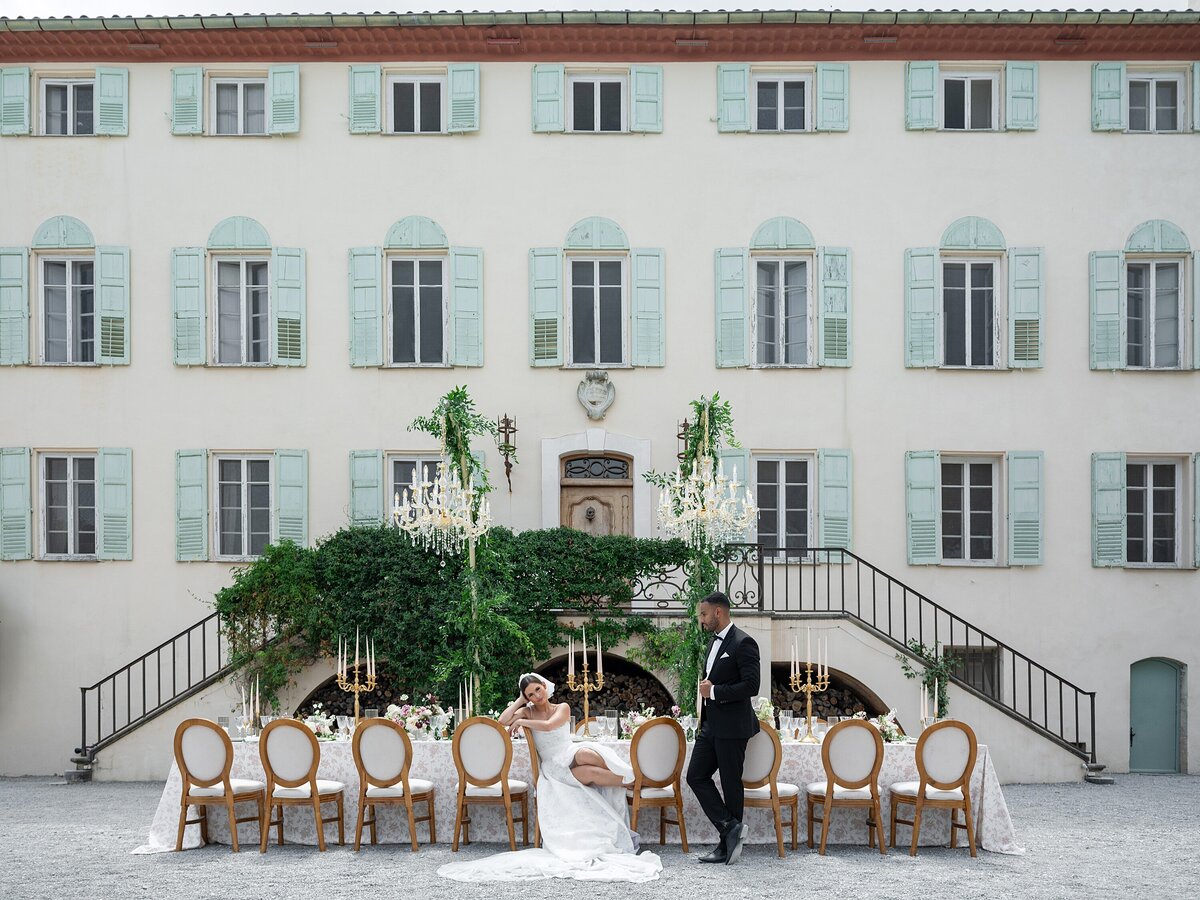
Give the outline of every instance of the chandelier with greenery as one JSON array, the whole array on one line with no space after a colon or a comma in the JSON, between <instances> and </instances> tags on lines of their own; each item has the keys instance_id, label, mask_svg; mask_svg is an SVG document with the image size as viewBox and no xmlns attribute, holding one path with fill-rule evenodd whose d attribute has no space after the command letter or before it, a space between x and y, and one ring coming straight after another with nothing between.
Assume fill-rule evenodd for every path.
<instances>
[{"instance_id":1,"label":"chandelier with greenery","mask_svg":"<svg viewBox=\"0 0 1200 900\"><path fill-rule=\"evenodd\" d=\"M485 534L491 526L490 506L486 497L477 498L475 491L469 484L465 486L444 455L437 465L436 474L432 481L420 480L420 466L415 466L411 485L395 495L393 523L420 546L441 556L459 554L464 546Z\"/></svg>"}]
</instances>

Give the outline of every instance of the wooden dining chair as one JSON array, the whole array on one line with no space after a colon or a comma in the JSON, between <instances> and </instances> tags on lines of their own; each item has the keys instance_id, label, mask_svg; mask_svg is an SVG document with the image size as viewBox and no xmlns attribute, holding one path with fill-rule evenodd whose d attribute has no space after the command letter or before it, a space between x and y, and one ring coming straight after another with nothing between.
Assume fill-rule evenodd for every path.
<instances>
[{"instance_id":1,"label":"wooden dining chair","mask_svg":"<svg viewBox=\"0 0 1200 900\"><path fill-rule=\"evenodd\" d=\"M833 808L866 808L869 846L874 847L877 834L881 854L886 855L879 796L878 777L883 762L884 750L882 738L878 728L863 719L846 719L832 726L826 734L822 746L822 762L826 777L825 781L812 782L806 787L807 805L808 847L814 846L814 821L820 822L822 831L819 854L825 854ZM815 820L814 811L817 803L823 806L823 819Z\"/></svg>"},{"instance_id":2,"label":"wooden dining chair","mask_svg":"<svg viewBox=\"0 0 1200 900\"><path fill-rule=\"evenodd\" d=\"M797 785L777 782L783 758L782 745L776 730L770 722L760 722L760 730L747 744L743 769L744 805L749 808L772 809L779 858L785 857L783 833L784 825L791 825L791 850L797 850L798 830L798 799L800 790ZM782 810L785 806L791 812L790 822L782 822Z\"/></svg>"},{"instance_id":3,"label":"wooden dining chair","mask_svg":"<svg viewBox=\"0 0 1200 900\"><path fill-rule=\"evenodd\" d=\"M956 848L957 830L966 830L971 857L977 856L969 786L976 760L978 747L975 733L967 724L957 721L942 721L926 728L920 735L915 750L919 781L893 783L890 788L891 810L890 841L895 846L897 824L909 825L912 829L910 856L916 856L922 816L925 808L950 809L950 848ZM898 819L899 804L913 805L915 813L912 820ZM956 822L959 809L963 812L963 825Z\"/></svg>"},{"instance_id":4,"label":"wooden dining chair","mask_svg":"<svg viewBox=\"0 0 1200 900\"><path fill-rule=\"evenodd\" d=\"M469 844L470 805L500 805L504 808L511 851L516 849L514 826L518 820L522 825L523 844L529 845L529 785L523 781L509 778L513 748L507 729L491 718L479 716L466 719L455 729L452 745L454 761L458 772L456 816L452 850L457 853L460 833L465 844ZM514 819L513 802L521 806L521 816Z\"/></svg>"},{"instance_id":5,"label":"wooden dining chair","mask_svg":"<svg viewBox=\"0 0 1200 900\"><path fill-rule=\"evenodd\" d=\"M407 813L412 852L418 851L417 822L428 822L430 844L436 843L435 789L432 781L410 777L412 746L404 727L386 717L362 720L355 730L352 741L352 754L359 778L359 803L353 850L360 851L363 828L369 826L371 844L377 844L378 806L403 806ZM416 817L414 805L423 802L427 805L425 815ZM369 807L370 819L365 818Z\"/></svg>"},{"instance_id":6,"label":"wooden dining chair","mask_svg":"<svg viewBox=\"0 0 1200 900\"><path fill-rule=\"evenodd\" d=\"M686 755L686 741L683 729L675 719L668 717L657 717L644 723L634 732L630 748L630 761L634 774L634 782L627 786L627 802L631 808L630 829L637 832L639 814L642 808L660 808L660 844L665 844L667 825L675 825L679 829L683 853L688 853L688 846L681 788L681 777ZM675 809L675 819L667 818L667 809Z\"/></svg>"},{"instance_id":7,"label":"wooden dining chair","mask_svg":"<svg viewBox=\"0 0 1200 900\"><path fill-rule=\"evenodd\" d=\"M539 779L539 770L540 762L536 745L533 738L533 731L528 727L523 725L529 756L531 771L531 781L533 793L534 819L534 847L541 847L540 826L540 810L538 806L538 798L537 787Z\"/></svg>"},{"instance_id":8,"label":"wooden dining chair","mask_svg":"<svg viewBox=\"0 0 1200 900\"><path fill-rule=\"evenodd\" d=\"M598 721L598 717L588 717L588 718L578 721L575 728L575 733L579 734L583 732L586 726L590 725L595 726ZM593 734L595 729L593 728Z\"/></svg>"},{"instance_id":9,"label":"wooden dining chair","mask_svg":"<svg viewBox=\"0 0 1200 900\"><path fill-rule=\"evenodd\" d=\"M200 824L202 844L208 844L208 805L219 805L226 808L233 852L239 852L237 823L257 821L261 835L266 827L265 784L259 781L229 777L235 754L227 731L210 720L190 717L179 724L174 735L174 756L182 779L182 793L175 851L182 851L185 827L189 824ZM257 815L236 818L235 804L256 801ZM186 819L188 806L197 806L197 819Z\"/></svg>"},{"instance_id":10,"label":"wooden dining chair","mask_svg":"<svg viewBox=\"0 0 1200 900\"><path fill-rule=\"evenodd\" d=\"M278 845L284 845L283 811L285 806L304 806L312 808L320 852L325 850L324 825L336 821L338 828L338 843L344 846L344 798L345 786L342 782L316 778L320 760L320 747L314 733L307 725L292 719L277 719L263 728L259 743L260 758L267 778L266 798L273 817L261 834L260 852L266 852L270 825L277 826ZM336 816L322 818L321 805L336 802Z\"/></svg>"}]
</instances>

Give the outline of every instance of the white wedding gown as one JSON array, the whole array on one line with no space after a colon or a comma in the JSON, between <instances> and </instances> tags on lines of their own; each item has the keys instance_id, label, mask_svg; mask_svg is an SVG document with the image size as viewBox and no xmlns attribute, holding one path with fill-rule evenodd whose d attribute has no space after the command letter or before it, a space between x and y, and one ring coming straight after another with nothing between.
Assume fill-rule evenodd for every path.
<instances>
[{"instance_id":1,"label":"white wedding gown","mask_svg":"<svg viewBox=\"0 0 1200 900\"><path fill-rule=\"evenodd\" d=\"M450 863L439 868L438 875L466 882L535 880L553 878L600 881L642 882L657 879L663 867L658 856L647 851L637 856L623 787L590 787L577 781L569 768L578 750L585 747L601 755L609 769L631 783L634 772L615 752L599 743L573 743L567 724L553 731L532 732L539 760L539 776L536 786L536 806L543 848L502 853L477 860Z\"/></svg>"}]
</instances>

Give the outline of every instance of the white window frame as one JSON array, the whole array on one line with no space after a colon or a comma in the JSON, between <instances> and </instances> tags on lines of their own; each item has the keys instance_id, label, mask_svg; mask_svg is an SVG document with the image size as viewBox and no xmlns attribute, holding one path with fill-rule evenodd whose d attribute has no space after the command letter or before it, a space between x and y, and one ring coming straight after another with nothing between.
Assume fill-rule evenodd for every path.
<instances>
[{"instance_id":1,"label":"white window frame","mask_svg":"<svg viewBox=\"0 0 1200 900\"><path fill-rule=\"evenodd\" d=\"M384 314L385 338L385 368L450 368L450 329L451 325L448 278L449 262L448 253L393 253L384 255L386 300ZM411 362L394 362L393 329L393 290L392 263L399 261L413 261L417 283L415 287L419 288L419 263L435 261L441 264L442 314L442 357L440 362L433 363L421 362L418 358ZM419 289L414 298L416 321L414 336L415 346L415 357L419 357L420 331L420 316Z\"/></svg>"},{"instance_id":2,"label":"white window frame","mask_svg":"<svg viewBox=\"0 0 1200 900\"><path fill-rule=\"evenodd\" d=\"M814 113L815 106L814 99L815 71L811 70L788 72L773 70L751 71L751 131L755 133L774 134L799 134L813 131ZM804 83L805 102L803 127L796 129L783 128L784 115L783 100L783 82L798 82ZM758 126L758 85L762 82L775 82L778 86L779 104L776 111L777 128L763 129Z\"/></svg>"},{"instance_id":3,"label":"white window frame","mask_svg":"<svg viewBox=\"0 0 1200 900\"><path fill-rule=\"evenodd\" d=\"M1006 522L1005 495L1005 456L998 454L960 454L941 454L939 460L937 491L939 520L938 524L939 540L938 553L942 565L953 567L967 567L998 568L1005 567L1004 526ZM989 559L969 559L970 547L970 492L969 465L988 462L992 467L992 532L993 556ZM941 466L948 464L964 465L963 506L959 511L963 516L963 545L964 559L950 559L945 556L941 517L946 511L943 502L943 484Z\"/></svg>"},{"instance_id":4,"label":"white window frame","mask_svg":"<svg viewBox=\"0 0 1200 900\"><path fill-rule=\"evenodd\" d=\"M37 298L38 314L36 329L39 364L45 366L77 366L90 367L99 365L100 343L100 333L99 292L96 275L96 262L94 253L86 252L81 254L41 253L34 254L37 270L38 293ZM48 361L46 351L47 322L45 266L46 262L63 262L67 264L67 341L68 359L64 361ZM76 315L71 276L73 265L78 262L91 262L93 266L93 282L91 286L93 291L93 361L80 361L72 358L75 354L74 343L76 324Z\"/></svg>"},{"instance_id":5,"label":"white window frame","mask_svg":"<svg viewBox=\"0 0 1200 900\"><path fill-rule=\"evenodd\" d=\"M991 133L1003 130L1004 125L1001 107L1003 69L990 67L972 68L965 67L947 70L939 70L937 95L939 130L955 133ZM986 78L992 81L991 99L992 121L989 128L970 128L970 115L971 93L969 83L964 93L964 128L947 128L945 124L945 80L957 80L978 81Z\"/></svg>"},{"instance_id":6,"label":"white window frame","mask_svg":"<svg viewBox=\"0 0 1200 900\"><path fill-rule=\"evenodd\" d=\"M38 455L39 541L39 559L49 561L97 561L100 548L99 496L100 489L99 474L99 454L94 451L40 451ZM69 552L64 554L48 552L47 520L48 502L46 494L47 484L46 465L51 458L67 460L68 477L67 481L68 489L67 507L68 513L68 538ZM77 544L76 523L77 506L75 499L74 461L78 459L92 459L94 464L93 472L96 551L90 554L74 552Z\"/></svg>"},{"instance_id":7,"label":"white window frame","mask_svg":"<svg viewBox=\"0 0 1200 900\"><path fill-rule=\"evenodd\" d=\"M1004 354L1007 317L1005 254L999 253L987 255L941 251L938 258L940 293L938 299L941 324L937 334L939 368L954 370L973 370L982 371L1003 370L1007 368ZM966 297L966 346L969 357L971 320L970 311L970 267L976 265L991 265L993 270L993 298L992 325L993 365L953 364L946 363L946 309L946 288L944 274L946 264L967 264L965 285Z\"/></svg>"},{"instance_id":8,"label":"white window frame","mask_svg":"<svg viewBox=\"0 0 1200 900\"><path fill-rule=\"evenodd\" d=\"M793 369L816 368L815 353L816 315L817 304L814 292L815 253L758 253L751 252L754 284L750 318L750 336L754 368L784 368ZM763 363L758 360L759 341L758 336L758 266L759 262L778 263L781 277L778 287L783 290L783 265L789 262L806 262L806 281L807 307L805 325L806 363L789 363L785 362ZM777 345L782 360L786 354L786 349L780 341ZM781 336L783 315L779 317ZM782 309L782 304L777 297L778 308Z\"/></svg>"},{"instance_id":9,"label":"white window frame","mask_svg":"<svg viewBox=\"0 0 1200 900\"><path fill-rule=\"evenodd\" d=\"M267 483L269 494L268 512L269 518L269 529L268 544L274 543L277 539L274 453L265 453L220 451L210 453L210 507L212 511L210 527L214 561L242 562L258 560L260 556L247 553L236 555L225 555L220 553L221 544L220 461L238 460L242 462L241 495L241 507L243 548L250 550L248 479L248 463L252 461L264 461L268 463L268 474Z\"/></svg>"},{"instance_id":10,"label":"white window frame","mask_svg":"<svg viewBox=\"0 0 1200 900\"><path fill-rule=\"evenodd\" d=\"M817 454L813 451L763 451L750 454L750 467L752 472L745 478L757 506L759 495L759 462L775 462L779 464L781 474L787 462L806 462L808 475L808 504L806 525L809 551L804 553L790 554L784 547L770 558L789 563L809 563L814 561L813 548L818 546L817 526L819 521L817 504L819 492L819 474L817 470ZM776 508L779 530L779 539L786 543L786 482L775 482L779 504ZM752 528L755 542L760 541L757 515Z\"/></svg>"},{"instance_id":11,"label":"white window frame","mask_svg":"<svg viewBox=\"0 0 1200 900\"><path fill-rule=\"evenodd\" d=\"M272 324L272 310L274 299L272 292L272 276L270 256L252 253L211 253L210 282L212 286L210 303L211 339L211 353L212 365L216 367L269 367L273 365L274 339ZM240 302L239 306L240 328L239 352L240 362L220 362L220 310L219 303L220 287L218 275L220 263L238 262L240 269ZM247 290L249 286L246 279L246 266L250 263L263 263L267 266L266 285L267 304L266 319L266 346L265 359L261 361L247 361L247 331L249 320L247 311L248 295Z\"/></svg>"},{"instance_id":12,"label":"white window frame","mask_svg":"<svg viewBox=\"0 0 1200 900\"><path fill-rule=\"evenodd\" d=\"M1133 562L1128 559L1128 527L1129 523L1128 500L1129 487L1126 483L1126 545L1123 549L1126 557L1126 568L1141 569L1180 569L1188 567L1184 558L1184 548L1189 545L1184 542L1185 505L1187 498L1184 490L1188 467L1186 458L1181 457L1126 454L1126 465L1146 466L1148 477L1145 488L1147 499L1144 517L1146 521L1145 541L1147 557L1153 557L1153 538L1152 534L1153 502L1152 467L1156 465L1172 465L1175 470L1174 539L1173 562Z\"/></svg>"},{"instance_id":13,"label":"white window frame","mask_svg":"<svg viewBox=\"0 0 1200 900\"><path fill-rule=\"evenodd\" d=\"M385 89L384 131L386 135L410 137L426 135L444 135L448 133L448 75L444 70L439 73L409 73L397 72L385 73L384 82ZM411 83L418 86L423 83L437 83L440 87L440 116L439 129L435 131L419 131L420 115L420 92L419 87L414 88L414 126L417 130L410 132L396 131L394 92L394 86L401 83Z\"/></svg>"},{"instance_id":14,"label":"white window frame","mask_svg":"<svg viewBox=\"0 0 1200 900\"><path fill-rule=\"evenodd\" d=\"M1188 343L1187 297L1189 293L1186 279L1188 274L1187 258L1180 256L1143 256L1127 253L1123 275L1126 301L1122 325L1126 335L1126 353L1128 353L1128 327L1129 323L1128 280L1129 267L1133 265L1149 265L1150 275L1147 291L1149 297L1148 312L1144 317L1148 331L1147 337L1151 362L1148 366L1127 364L1127 368L1136 371L1179 371L1184 369ZM1178 345L1178 363L1173 366L1160 366L1153 364L1156 353L1155 338L1157 328L1155 315L1157 267L1162 264L1175 264L1178 270L1177 299ZM1191 348L1192 352L1196 352L1196 348Z\"/></svg>"},{"instance_id":15,"label":"white window frame","mask_svg":"<svg viewBox=\"0 0 1200 900\"><path fill-rule=\"evenodd\" d=\"M1128 123L1132 96L1131 84L1135 81L1151 81L1149 98L1148 117L1149 128L1145 130L1136 130L1126 127L1126 134L1174 134L1186 132L1189 128L1188 113L1189 107L1188 80L1186 71L1178 69L1169 70L1157 69L1127 69L1125 87L1126 120ZM1155 102L1156 83L1161 81L1172 81L1176 83L1177 89L1176 119L1178 127L1174 129L1160 129L1157 125L1157 106Z\"/></svg>"},{"instance_id":16,"label":"white window frame","mask_svg":"<svg viewBox=\"0 0 1200 900\"><path fill-rule=\"evenodd\" d=\"M565 286L563 307L566 368L598 369L632 368L630 337L630 257L628 252L610 253L564 253L565 268L564 279ZM573 355L574 316L573 311L573 262L605 262L619 260L621 264L621 323L622 351L620 363L604 363L599 360L599 323L598 266L595 270L593 286L597 291L593 308L593 327L596 340L596 360L590 363L575 361Z\"/></svg>"},{"instance_id":17,"label":"white window frame","mask_svg":"<svg viewBox=\"0 0 1200 900\"><path fill-rule=\"evenodd\" d=\"M629 70L567 74L565 87L566 123L566 132L591 135L622 134L630 133L630 123ZM574 92L573 86L581 81L595 84L595 130L577 130L575 126ZM620 85L621 125L619 129L606 131L599 128L600 120L600 94L599 87L600 83L616 83Z\"/></svg>"},{"instance_id":18,"label":"white window frame","mask_svg":"<svg viewBox=\"0 0 1200 900\"><path fill-rule=\"evenodd\" d=\"M62 137L95 136L98 97L95 76L46 75L37 77L40 108L38 119L39 128L38 133L43 136ZM49 111L47 97L47 89L51 86L68 86L67 123L67 130L64 135L49 133L47 118ZM90 85L92 89L92 131L81 133L75 131L75 86Z\"/></svg>"},{"instance_id":19,"label":"white window frame","mask_svg":"<svg viewBox=\"0 0 1200 900\"><path fill-rule=\"evenodd\" d=\"M269 132L269 95L270 87L267 75L231 75L217 74L209 77L208 98L211 111L209 119L210 135L225 137L260 137L267 136ZM237 132L218 132L217 127L217 95L218 85L238 85L237 128ZM263 89L263 132L245 132L245 89L246 85L261 85Z\"/></svg>"},{"instance_id":20,"label":"white window frame","mask_svg":"<svg viewBox=\"0 0 1200 900\"><path fill-rule=\"evenodd\" d=\"M401 493L394 476L395 463L414 463L420 466L427 464L433 464L434 470L432 474L436 477L436 465L442 459L436 453L424 452L409 452L398 451L385 453L385 508L389 522L396 502L396 495Z\"/></svg>"}]
</instances>

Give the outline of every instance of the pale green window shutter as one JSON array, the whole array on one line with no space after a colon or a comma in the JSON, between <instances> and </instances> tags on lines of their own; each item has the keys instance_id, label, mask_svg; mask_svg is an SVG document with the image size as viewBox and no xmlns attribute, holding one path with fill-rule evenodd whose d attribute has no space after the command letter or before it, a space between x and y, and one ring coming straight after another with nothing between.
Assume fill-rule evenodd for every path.
<instances>
[{"instance_id":1,"label":"pale green window shutter","mask_svg":"<svg viewBox=\"0 0 1200 900\"><path fill-rule=\"evenodd\" d=\"M1007 62L1005 75L1006 95L1005 126L1008 131L1030 131L1038 129L1038 62Z\"/></svg>"},{"instance_id":2,"label":"pale green window shutter","mask_svg":"<svg viewBox=\"0 0 1200 900\"><path fill-rule=\"evenodd\" d=\"M1093 65L1092 76L1092 131L1125 131L1128 126L1128 106L1126 94L1126 64L1121 62L1098 62Z\"/></svg>"},{"instance_id":3,"label":"pale green window shutter","mask_svg":"<svg viewBox=\"0 0 1200 900\"><path fill-rule=\"evenodd\" d=\"M717 68L717 104L718 112L717 123L719 132L749 132L751 120L750 97L750 64L719 64Z\"/></svg>"},{"instance_id":4,"label":"pale green window shutter","mask_svg":"<svg viewBox=\"0 0 1200 900\"><path fill-rule=\"evenodd\" d=\"M851 254L849 248L824 247L819 250L817 263L820 275L819 289L818 364L824 366L849 367L852 361L851 336L851 281L850 268Z\"/></svg>"},{"instance_id":5,"label":"pale green window shutter","mask_svg":"<svg viewBox=\"0 0 1200 900\"><path fill-rule=\"evenodd\" d=\"M663 66L631 66L630 71L630 89L632 112L630 124L630 132L662 133L663 128Z\"/></svg>"},{"instance_id":6,"label":"pale green window shutter","mask_svg":"<svg viewBox=\"0 0 1200 900\"><path fill-rule=\"evenodd\" d=\"M1042 329L1044 310L1044 252L1042 248L1015 247L1010 249L1008 257L1009 285L1009 366L1013 368L1040 368L1043 364L1044 339Z\"/></svg>"},{"instance_id":7,"label":"pale green window shutter","mask_svg":"<svg viewBox=\"0 0 1200 900\"><path fill-rule=\"evenodd\" d=\"M201 449L176 451L176 560L181 561L199 561L208 560L208 451Z\"/></svg>"},{"instance_id":8,"label":"pale green window shutter","mask_svg":"<svg viewBox=\"0 0 1200 900\"><path fill-rule=\"evenodd\" d=\"M562 286L563 254L561 248L532 248L529 255L530 325L530 366L560 366L564 364L564 348Z\"/></svg>"},{"instance_id":9,"label":"pale green window shutter","mask_svg":"<svg viewBox=\"0 0 1200 900\"><path fill-rule=\"evenodd\" d=\"M716 365L720 367L743 367L750 364L748 283L749 255L747 248L734 248L722 248L715 251Z\"/></svg>"},{"instance_id":10,"label":"pale green window shutter","mask_svg":"<svg viewBox=\"0 0 1200 900\"><path fill-rule=\"evenodd\" d=\"M268 84L267 88L268 106L267 114L269 134L298 133L300 126L300 74L298 65L271 66L268 70Z\"/></svg>"},{"instance_id":11,"label":"pale green window shutter","mask_svg":"<svg viewBox=\"0 0 1200 900\"><path fill-rule=\"evenodd\" d=\"M843 132L849 130L849 65L842 63L818 63L816 67L816 130L824 132Z\"/></svg>"},{"instance_id":12,"label":"pale green window shutter","mask_svg":"<svg viewBox=\"0 0 1200 900\"><path fill-rule=\"evenodd\" d=\"M383 315L381 281L382 273L382 249L375 247L350 248L349 255L350 328L350 358L352 367L373 367L383 365Z\"/></svg>"},{"instance_id":13,"label":"pale green window shutter","mask_svg":"<svg viewBox=\"0 0 1200 900\"><path fill-rule=\"evenodd\" d=\"M0 449L0 560L13 560L30 559L32 555L31 455L30 448L8 447Z\"/></svg>"},{"instance_id":14,"label":"pale green window shutter","mask_svg":"<svg viewBox=\"0 0 1200 900\"><path fill-rule=\"evenodd\" d=\"M906 109L905 124L907 130L929 130L938 128L936 101L939 68L937 61L911 61L906 64L906 90L905 95Z\"/></svg>"},{"instance_id":15,"label":"pale green window shutter","mask_svg":"<svg viewBox=\"0 0 1200 900\"><path fill-rule=\"evenodd\" d=\"M107 68L97 67L95 71L95 120L94 131L98 135L124 136L128 134L128 68Z\"/></svg>"},{"instance_id":16,"label":"pale green window shutter","mask_svg":"<svg viewBox=\"0 0 1200 900\"><path fill-rule=\"evenodd\" d=\"M941 314L940 268L937 248L909 248L905 252L905 366L910 367L933 367L938 365L937 343Z\"/></svg>"},{"instance_id":17,"label":"pale green window shutter","mask_svg":"<svg viewBox=\"0 0 1200 900\"><path fill-rule=\"evenodd\" d=\"M565 128L565 69L563 65L553 64L537 64L532 67L532 128L535 133L563 132Z\"/></svg>"},{"instance_id":18,"label":"pale green window shutter","mask_svg":"<svg viewBox=\"0 0 1200 900\"><path fill-rule=\"evenodd\" d=\"M278 541L290 540L302 547L308 546L308 455L306 450L275 450L275 507L276 518L274 532Z\"/></svg>"},{"instance_id":19,"label":"pale green window shutter","mask_svg":"<svg viewBox=\"0 0 1200 900\"><path fill-rule=\"evenodd\" d=\"M449 116L447 129L450 134L479 131L480 115L480 76L478 63L452 64L447 66Z\"/></svg>"},{"instance_id":20,"label":"pale green window shutter","mask_svg":"<svg viewBox=\"0 0 1200 900\"><path fill-rule=\"evenodd\" d=\"M1041 565L1043 561L1044 521L1044 455L1041 451L1007 453L1008 507L1008 565Z\"/></svg>"},{"instance_id":21,"label":"pale green window shutter","mask_svg":"<svg viewBox=\"0 0 1200 900\"><path fill-rule=\"evenodd\" d=\"M132 560L132 473L131 450L127 448L100 448L98 452L97 518L98 522L97 556L101 559Z\"/></svg>"},{"instance_id":22,"label":"pale green window shutter","mask_svg":"<svg viewBox=\"0 0 1200 900\"><path fill-rule=\"evenodd\" d=\"M0 135L28 135L31 130L30 94L30 69L26 67L0 67Z\"/></svg>"},{"instance_id":23,"label":"pale green window shutter","mask_svg":"<svg viewBox=\"0 0 1200 900\"><path fill-rule=\"evenodd\" d=\"M483 366L483 250L479 248L450 248L450 313L452 326L451 343L451 361L454 366Z\"/></svg>"},{"instance_id":24,"label":"pale green window shutter","mask_svg":"<svg viewBox=\"0 0 1200 900\"><path fill-rule=\"evenodd\" d=\"M751 480L750 473L750 454L747 448L725 448L718 451L719 469L720 473L728 479L736 479L738 485L736 495L740 500L746 497L749 484ZM751 533L756 531L756 523L752 523L744 534L739 535L738 540L748 543L751 539Z\"/></svg>"},{"instance_id":25,"label":"pale green window shutter","mask_svg":"<svg viewBox=\"0 0 1200 900\"><path fill-rule=\"evenodd\" d=\"M940 454L936 451L906 451L905 460L906 486L906 518L907 560L910 565L935 565L941 563L940 506L939 496L940 474Z\"/></svg>"},{"instance_id":26,"label":"pale green window shutter","mask_svg":"<svg viewBox=\"0 0 1200 900\"><path fill-rule=\"evenodd\" d=\"M1095 251L1089 254L1090 321L1090 368L1096 370L1125 368L1126 363L1125 316L1126 302L1124 253L1119 251Z\"/></svg>"},{"instance_id":27,"label":"pale green window shutter","mask_svg":"<svg viewBox=\"0 0 1200 900\"><path fill-rule=\"evenodd\" d=\"M1194 547L1193 566L1200 568L1200 453L1193 455L1192 464L1192 470L1194 491L1193 504L1193 537Z\"/></svg>"},{"instance_id":28,"label":"pale green window shutter","mask_svg":"<svg viewBox=\"0 0 1200 900\"><path fill-rule=\"evenodd\" d=\"M204 84L203 69L198 67L172 69L173 102L172 107L172 135L203 134L203 96Z\"/></svg>"},{"instance_id":29,"label":"pale green window shutter","mask_svg":"<svg viewBox=\"0 0 1200 900\"><path fill-rule=\"evenodd\" d=\"M28 284L28 249L23 247L0 248L0 365L27 365L29 361L29 307Z\"/></svg>"},{"instance_id":30,"label":"pale green window shutter","mask_svg":"<svg viewBox=\"0 0 1200 900\"><path fill-rule=\"evenodd\" d=\"M818 546L830 549L836 548L851 549L853 532L852 458L850 449L820 449L818 455L818 471L820 488L818 510L819 514L818 537Z\"/></svg>"},{"instance_id":31,"label":"pale green window shutter","mask_svg":"<svg viewBox=\"0 0 1200 900\"><path fill-rule=\"evenodd\" d=\"M632 286L632 301L631 306L632 364L636 366L664 366L664 254L662 249L635 248L631 252Z\"/></svg>"},{"instance_id":32,"label":"pale green window shutter","mask_svg":"<svg viewBox=\"0 0 1200 900\"><path fill-rule=\"evenodd\" d=\"M1122 452L1092 453L1092 564L1096 567L1121 567L1125 565L1127 533L1126 516L1127 489L1126 476L1126 455Z\"/></svg>"},{"instance_id":33,"label":"pale green window shutter","mask_svg":"<svg viewBox=\"0 0 1200 900\"><path fill-rule=\"evenodd\" d=\"M379 133L381 129L382 72L380 65L352 65L350 69L349 79L350 103L349 127L350 133Z\"/></svg>"},{"instance_id":34,"label":"pale green window shutter","mask_svg":"<svg viewBox=\"0 0 1200 900\"><path fill-rule=\"evenodd\" d=\"M1194 62L1192 70L1192 130L1200 132L1200 62Z\"/></svg>"},{"instance_id":35,"label":"pale green window shutter","mask_svg":"<svg viewBox=\"0 0 1200 900\"><path fill-rule=\"evenodd\" d=\"M99 363L111 365L129 365L129 323L130 301L129 266L129 247L96 246L96 282L98 294L99 320Z\"/></svg>"},{"instance_id":36,"label":"pale green window shutter","mask_svg":"<svg viewBox=\"0 0 1200 900\"><path fill-rule=\"evenodd\" d=\"M1193 255L1193 267L1192 271L1193 295L1192 320L1193 331L1192 352L1192 365L1194 369L1200 369L1200 251L1195 251Z\"/></svg>"},{"instance_id":37,"label":"pale green window shutter","mask_svg":"<svg viewBox=\"0 0 1200 900\"><path fill-rule=\"evenodd\" d=\"M383 451L379 450L352 450L349 455L350 479L350 525L376 526L385 519L384 509L390 509L391 497L385 497L384 482L385 476Z\"/></svg>"},{"instance_id":38,"label":"pale green window shutter","mask_svg":"<svg viewBox=\"0 0 1200 900\"><path fill-rule=\"evenodd\" d=\"M282 366L304 366L306 362L306 257L304 249L276 247L272 249L271 265L272 293L270 305L274 338L272 350L272 364Z\"/></svg>"},{"instance_id":39,"label":"pale green window shutter","mask_svg":"<svg viewBox=\"0 0 1200 900\"><path fill-rule=\"evenodd\" d=\"M174 333L174 361L176 365L204 365L206 358L205 323L205 250L201 248L173 248L172 253L172 298Z\"/></svg>"}]
</instances>

